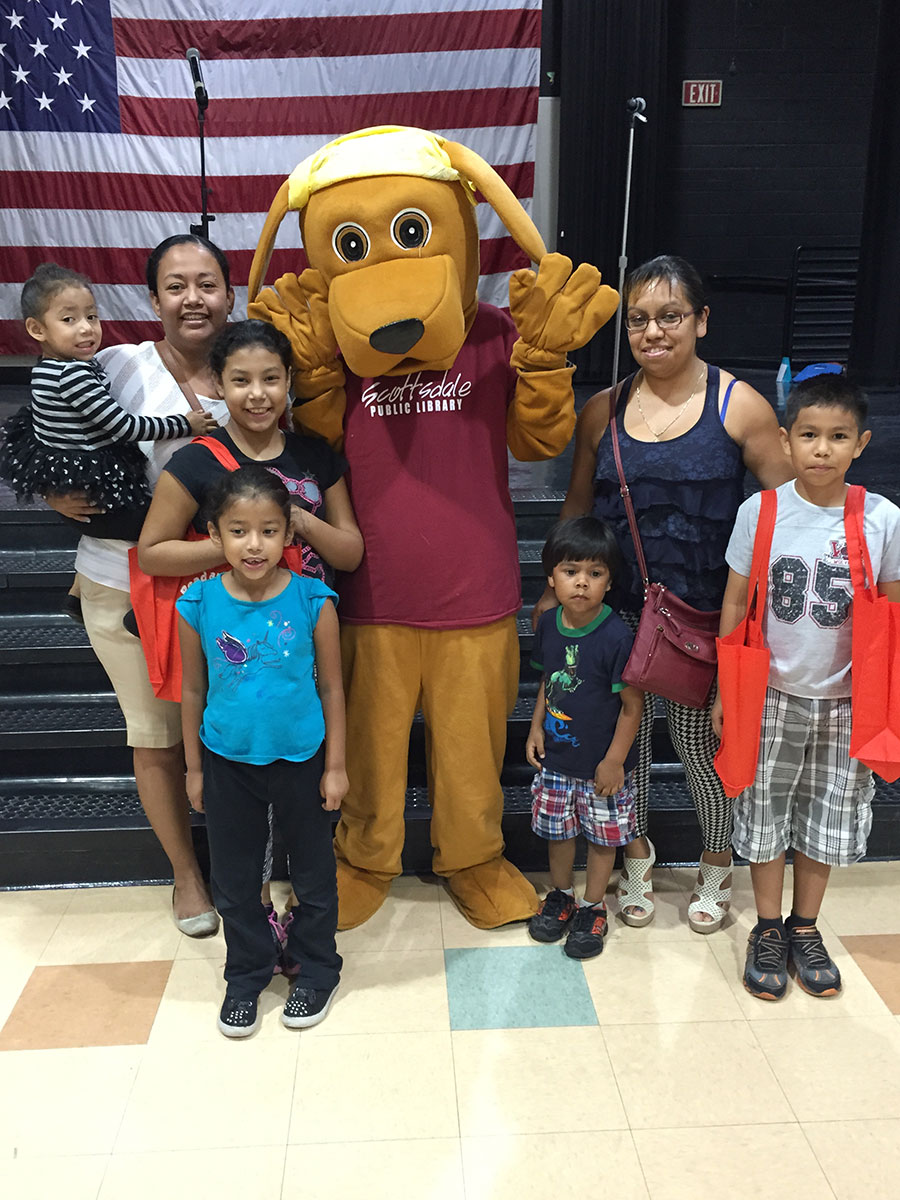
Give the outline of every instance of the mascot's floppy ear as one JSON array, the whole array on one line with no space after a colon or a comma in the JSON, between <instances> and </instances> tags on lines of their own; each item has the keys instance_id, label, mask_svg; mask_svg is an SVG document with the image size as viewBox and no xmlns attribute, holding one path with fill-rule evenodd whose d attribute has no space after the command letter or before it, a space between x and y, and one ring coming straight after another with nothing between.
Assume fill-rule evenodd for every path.
<instances>
[{"instance_id":1,"label":"mascot's floppy ear","mask_svg":"<svg viewBox=\"0 0 900 1200\"><path fill-rule=\"evenodd\" d=\"M252 262L249 279L248 302L252 302L256 297L265 278L280 224L289 210L289 180L286 179L279 188L269 209Z\"/></svg>"},{"instance_id":2,"label":"mascot's floppy ear","mask_svg":"<svg viewBox=\"0 0 900 1200\"><path fill-rule=\"evenodd\" d=\"M531 261L537 263L547 254L546 246L534 223L517 197L494 168L476 153L462 144L444 140L441 146L449 157L452 165L462 177L468 180L481 192L485 199L498 215L518 246L526 253Z\"/></svg>"}]
</instances>

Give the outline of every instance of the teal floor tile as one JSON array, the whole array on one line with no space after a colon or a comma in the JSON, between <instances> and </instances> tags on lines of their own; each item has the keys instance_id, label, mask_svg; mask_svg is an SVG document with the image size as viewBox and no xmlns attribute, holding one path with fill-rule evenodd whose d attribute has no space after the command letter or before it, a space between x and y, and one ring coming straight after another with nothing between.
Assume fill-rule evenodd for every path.
<instances>
[{"instance_id":1,"label":"teal floor tile","mask_svg":"<svg viewBox=\"0 0 900 1200\"><path fill-rule=\"evenodd\" d=\"M561 946L445 949L445 961L451 1030L558 1027L596 1025L597 1017L581 964L566 957Z\"/></svg>"}]
</instances>

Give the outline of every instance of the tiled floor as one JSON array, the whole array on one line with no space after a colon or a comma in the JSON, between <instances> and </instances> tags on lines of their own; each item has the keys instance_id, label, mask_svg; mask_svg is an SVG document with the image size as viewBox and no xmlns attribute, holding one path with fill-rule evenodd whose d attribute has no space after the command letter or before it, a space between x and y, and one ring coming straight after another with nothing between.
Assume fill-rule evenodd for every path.
<instances>
[{"instance_id":1,"label":"tiled floor","mask_svg":"<svg viewBox=\"0 0 900 1200\"><path fill-rule=\"evenodd\" d=\"M262 1029L245 1043L228 1042L215 1031L224 947L221 938L192 942L173 929L163 888L125 888L0 894L0 1195L11 1200L57 1195L64 1200L264 1200L300 1196L307 1200L502 1200L610 1194L656 1200L740 1200L762 1196L875 1200L900 1196L900 872L899 864L864 864L835 875L820 924L846 981L842 997L816 1001L793 987L779 1005L752 1000L740 985L740 965L754 909L746 869L736 871L735 904L727 927L707 939L691 934L685 922L691 871L657 872L658 920L642 931L615 923L603 956L581 965L565 958L560 947L536 946L521 926L486 934L469 928L437 881L403 879L373 921L339 937L345 964L341 993L327 1021L314 1030L291 1034L278 1021L288 985L277 978L264 995Z\"/></svg>"}]
</instances>

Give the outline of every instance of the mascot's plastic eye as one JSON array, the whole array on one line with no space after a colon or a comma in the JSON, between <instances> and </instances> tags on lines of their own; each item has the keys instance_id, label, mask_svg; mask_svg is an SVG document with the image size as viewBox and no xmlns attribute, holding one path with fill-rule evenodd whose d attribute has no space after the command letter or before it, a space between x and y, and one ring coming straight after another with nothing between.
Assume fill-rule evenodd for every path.
<instances>
[{"instance_id":1,"label":"mascot's plastic eye","mask_svg":"<svg viewBox=\"0 0 900 1200\"><path fill-rule=\"evenodd\" d=\"M368 255L369 249L369 239L364 229L348 222L339 226L335 231L332 238L332 245L337 255L345 261L351 263L360 261Z\"/></svg>"},{"instance_id":2,"label":"mascot's plastic eye","mask_svg":"<svg viewBox=\"0 0 900 1200\"><path fill-rule=\"evenodd\" d=\"M391 235L394 242L403 249L414 249L425 245L430 238L431 226L429 218L422 212L418 210L405 210L394 218L391 228Z\"/></svg>"}]
</instances>

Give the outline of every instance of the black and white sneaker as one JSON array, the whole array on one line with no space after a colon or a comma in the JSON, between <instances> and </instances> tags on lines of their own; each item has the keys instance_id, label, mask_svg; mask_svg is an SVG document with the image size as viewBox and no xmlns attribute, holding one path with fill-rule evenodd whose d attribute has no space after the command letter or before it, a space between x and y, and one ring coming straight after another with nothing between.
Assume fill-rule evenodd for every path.
<instances>
[{"instance_id":1,"label":"black and white sneaker","mask_svg":"<svg viewBox=\"0 0 900 1200\"><path fill-rule=\"evenodd\" d=\"M257 998L241 999L226 995L221 1008L217 1023L218 1030L225 1036L231 1038L242 1038L251 1036L259 1026L258 1003Z\"/></svg>"},{"instance_id":2,"label":"black and white sneaker","mask_svg":"<svg viewBox=\"0 0 900 1200\"><path fill-rule=\"evenodd\" d=\"M337 985L330 991L311 988L299 983L294 987L283 1009L282 1022L287 1028L304 1028L313 1026L324 1020L330 1009L337 990Z\"/></svg>"}]
</instances>

